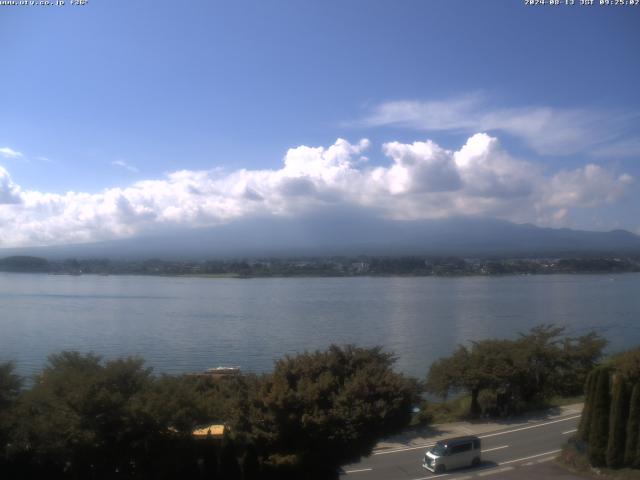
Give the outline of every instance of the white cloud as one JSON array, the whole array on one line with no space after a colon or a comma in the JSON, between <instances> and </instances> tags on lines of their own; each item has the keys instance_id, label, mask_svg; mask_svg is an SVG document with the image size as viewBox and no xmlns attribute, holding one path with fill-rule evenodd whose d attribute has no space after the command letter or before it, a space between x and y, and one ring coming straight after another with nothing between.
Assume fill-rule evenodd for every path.
<instances>
[{"instance_id":1,"label":"white cloud","mask_svg":"<svg viewBox=\"0 0 640 480\"><path fill-rule=\"evenodd\" d=\"M0 147L0 156L1 156L8 159L15 159L23 157L23 154L8 147Z\"/></svg>"},{"instance_id":2,"label":"white cloud","mask_svg":"<svg viewBox=\"0 0 640 480\"><path fill-rule=\"evenodd\" d=\"M94 241L125 237L166 229L211 226L251 216L294 216L336 207L369 209L377 215L399 219L417 219L438 218L454 215L486 215L512 220L554 225L570 223L572 211L581 208L592 208L618 201L631 186L633 180L628 174L616 174L594 164L549 175L530 162L512 157L494 137L480 133L474 135L457 151L445 150L429 140L411 143L387 142L381 148L390 161L385 166L370 166L364 154L371 144L367 139L354 144L340 138L330 147L299 146L288 150L281 169L224 171L219 169L200 171L183 170L171 173L160 179L139 181L126 188L111 188L99 193L69 192L63 195L22 190L13 183L4 168L0 173L0 246L35 245Z\"/></svg>"},{"instance_id":3,"label":"white cloud","mask_svg":"<svg viewBox=\"0 0 640 480\"><path fill-rule=\"evenodd\" d=\"M0 166L0 205L13 204L20 203L21 200L20 195L20 188L13 183L8 172L4 168Z\"/></svg>"},{"instance_id":4,"label":"white cloud","mask_svg":"<svg viewBox=\"0 0 640 480\"><path fill-rule=\"evenodd\" d=\"M602 112L586 109L564 109L536 106L530 106L518 108L497 108L488 106L484 97L480 95L469 95L444 101L391 101L378 105L362 120L358 123L364 126L379 126L392 125L426 131L449 131L472 132L476 131L503 132L521 139L532 149L541 154L571 154L581 152L588 152L596 147L603 148L611 142L619 142L617 132L630 125L637 116L619 112ZM626 152L628 145L622 145Z\"/></svg>"},{"instance_id":5,"label":"white cloud","mask_svg":"<svg viewBox=\"0 0 640 480\"><path fill-rule=\"evenodd\" d=\"M114 166L125 169L126 170L133 173L138 173L139 171L138 167L133 166L122 160L116 160L111 162L111 165Z\"/></svg>"},{"instance_id":6,"label":"white cloud","mask_svg":"<svg viewBox=\"0 0 640 480\"><path fill-rule=\"evenodd\" d=\"M563 208L570 207L594 207L604 204L610 204L618 201L633 182L633 178L627 174L615 176L610 172L595 164L589 164L584 167L571 171L562 171L553 176L551 180L544 190L544 201L547 206Z\"/></svg>"}]
</instances>

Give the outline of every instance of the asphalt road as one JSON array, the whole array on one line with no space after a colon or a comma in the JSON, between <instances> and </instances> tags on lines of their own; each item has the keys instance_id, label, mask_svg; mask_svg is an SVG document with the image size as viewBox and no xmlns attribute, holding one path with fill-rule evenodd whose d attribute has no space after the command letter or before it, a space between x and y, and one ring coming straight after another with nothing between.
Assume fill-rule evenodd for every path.
<instances>
[{"instance_id":1,"label":"asphalt road","mask_svg":"<svg viewBox=\"0 0 640 480\"><path fill-rule=\"evenodd\" d=\"M521 478L521 475L508 475L518 473L522 470L540 466L552 460L557 455L569 436L575 432L579 421L579 415L571 415L550 420L511 426L507 428L478 436L482 439L482 463L480 467L457 470L438 475L430 472L421 466L423 456L429 444L420 447L400 448L375 452L360 462L345 466L341 478L345 480L424 480L439 478L454 480L492 478Z\"/></svg>"}]
</instances>

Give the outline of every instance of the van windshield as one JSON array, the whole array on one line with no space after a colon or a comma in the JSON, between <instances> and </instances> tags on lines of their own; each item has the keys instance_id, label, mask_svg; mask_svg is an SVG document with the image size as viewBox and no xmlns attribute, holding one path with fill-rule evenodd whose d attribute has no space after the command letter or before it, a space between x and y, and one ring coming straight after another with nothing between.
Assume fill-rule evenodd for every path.
<instances>
[{"instance_id":1,"label":"van windshield","mask_svg":"<svg viewBox=\"0 0 640 480\"><path fill-rule=\"evenodd\" d=\"M433 454L439 456L444 456L446 453L446 449L445 445L439 442L432 447L431 452Z\"/></svg>"}]
</instances>

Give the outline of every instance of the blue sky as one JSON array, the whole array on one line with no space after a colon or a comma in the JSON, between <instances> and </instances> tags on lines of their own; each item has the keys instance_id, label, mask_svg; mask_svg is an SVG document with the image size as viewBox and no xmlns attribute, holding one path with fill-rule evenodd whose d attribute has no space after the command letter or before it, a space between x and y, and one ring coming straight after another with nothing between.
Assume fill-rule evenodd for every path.
<instances>
[{"instance_id":1,"label":"blue sky","mask_svg":"<svg viewBox=\"0 0 640 480\"><path fill-rule=\"evenodd\" d=\"M0 6L0 40L3 46L0 109L0 222L4 227L0 245L48 244L63 241L90 241L134 235L155 229L213 225L249 215L296 215L341 202L397 218L429 218L460 214L486 215L546 225L595 229L626 228L640 233L639 161L640 71L640 6L526 6L520 1L463 2L455 1L193 1L189 2L90 0L86 6Z\"/></svg>"}]
</instances>

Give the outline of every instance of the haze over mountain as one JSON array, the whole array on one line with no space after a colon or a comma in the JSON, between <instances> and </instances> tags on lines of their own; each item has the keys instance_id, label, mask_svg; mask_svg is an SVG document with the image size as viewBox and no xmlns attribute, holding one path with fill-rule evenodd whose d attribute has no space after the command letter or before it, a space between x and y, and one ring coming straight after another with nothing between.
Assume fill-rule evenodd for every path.
<instances>
[{"instance_id":1,"label":"haze over mountain","mask_svg":"<svg viewBox=\"0 0 640 480\"><path fill-rule=\"evenodd\" d=\"M260 218L244 219L219 227L186 230L159 235L103 242L47 247L0 249L0 257L21 254L35 255L50 258L82 258L143 259L148 258L177 259L203 259L272 256L276 257L354 255L411 255L544 256L548 255L640 253L640 237L625 230L601 232L546 228L488 218L460 217L436 220L404 221L379 219L356 211L309 216L302 218Z\"/></svg>"}]
</instances>

